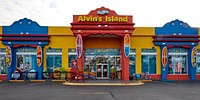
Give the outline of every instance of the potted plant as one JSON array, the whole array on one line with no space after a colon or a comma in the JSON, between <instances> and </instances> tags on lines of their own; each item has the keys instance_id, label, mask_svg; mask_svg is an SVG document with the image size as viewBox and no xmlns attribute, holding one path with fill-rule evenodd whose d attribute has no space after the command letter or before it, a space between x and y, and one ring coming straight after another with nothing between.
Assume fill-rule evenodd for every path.
<instances>
[{"instance_id":1,"label":"potted plant","mask_svg":"<svg viewBox=\"0 0 200 100\"><path fill-rule=\"evenodd\" d=\"M115 76L116 70L114 66L112 66L110 70L110 75L111 79L115 79Z\"/></svg>"},{"instance_id":2,"label":"potted plant","mask_svg":"<svg viewBox=\"0 0 200 100\"><path fill-rule=\"evenodd\" d=\"M64 68L60 68L61 78L63 80L65 80L66 76L66 69Z\"/></svg>"},{"instance_id":3,"label":"potted plant","mask_svg":"<svg viewBox=\"0 0 200 100\"><path fill-rule=\"evenodd\" d=\"M47 79L49 78L49 74L46 67L45 69L44 67L43 72L43 76L46 80Z\"/></svg>"}]
</instances>

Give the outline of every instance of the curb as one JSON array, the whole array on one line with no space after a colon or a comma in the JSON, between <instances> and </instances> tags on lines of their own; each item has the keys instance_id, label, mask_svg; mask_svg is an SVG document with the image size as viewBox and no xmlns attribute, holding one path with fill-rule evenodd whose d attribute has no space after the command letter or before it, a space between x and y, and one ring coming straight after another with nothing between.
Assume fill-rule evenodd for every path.
<instances>
[{"instance_id":1,"label":"curb","mask_svg":"<svg viewBox=\"0 0 200 100\"><path fill-rule=\"evenodd\" d=\"M24 80L9 80L9 82L16 82L17 83L24 82Z\"/></svg>"},{"instance_id":2,"label":"curb","mask_svg":"<svg viewBox=\"0 0 200 100\"><path fill-rule=\"evenodd\" d=\"M44 80L30 80L30 82L47 82Z\"/></svg>"},{"instance_id":3,"label":"curb","mask_svg":"<svg viewBox=\"0 0 200 100\"><path fill-rule=\"evenodd\" d=\"M52 80L52 82L66 82L66 80Z\"/></svg>"},{"instance_id":4,"label":"curb","mask_svg":"<svg viewBox=\"0 0 200 100\"><path fill-rule=\"evenodd\" d=\"M137 86L145 84L141 82L131 83L74 83L70 82L66 82L62 84L65 84L63 85L76 86Z\"/></svg>"},{"instance_id":5,"label":"curb","mask_svg":"<svg viewBox=\"0 0 200 100\"><path fill-rule=\"evenodd\" d=\"M137 80L143 83L150 82L154 82L151 80Z\"/></svg>"}]
</instances>

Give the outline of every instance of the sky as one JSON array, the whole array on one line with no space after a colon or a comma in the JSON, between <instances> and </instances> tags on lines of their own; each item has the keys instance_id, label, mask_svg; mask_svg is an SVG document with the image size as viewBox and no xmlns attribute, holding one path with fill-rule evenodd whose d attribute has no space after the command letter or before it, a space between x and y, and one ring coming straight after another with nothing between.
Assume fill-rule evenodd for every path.
<instances>
[{"instance_id":1,"label":"sky","mask_svg":"<svg viewBox=\"0 0 200 100\"><path fill-rule=\"evenodd\" d=\"M70 24L73 20L73 15L77 15L88 14L92 10L94 10L103 6L110 9L116 11L120 15L133 15L133 23L135 23L135 27L161 27L168 22L178 19L187 23L192 27L200 27L200 5L199 0L0 0L0 26L7 26L11 25L14 21L18 21L20 19L27 18L37 22L40 26L70 26Z\"/></svg>"}]
</instances>

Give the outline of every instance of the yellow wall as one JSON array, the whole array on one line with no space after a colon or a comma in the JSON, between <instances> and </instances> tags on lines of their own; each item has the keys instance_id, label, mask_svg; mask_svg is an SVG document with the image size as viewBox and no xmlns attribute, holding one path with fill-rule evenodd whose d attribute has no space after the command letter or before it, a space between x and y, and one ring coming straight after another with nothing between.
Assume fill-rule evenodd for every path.
<instances>
[{"instance_id":1,"label":"yellow wall","mask_svg":"<svg viewBox=\"0 0 200 100\"><path fill-rule=\"evenodd\" d=\"M69 35L73 35L72 31L71 31L70 27L56 27L58 26L53 27L55 26L51 27L49 25L48 30L49 33L47 34L52 35L65 35L63 36Z\"/></svg>"},{"instance_id":2,"label":"yellow wall","mask_svg":"<svg viewBox=\"0 0 200 100\"><path fill-rule=\"evenodd\" d=\"M0 48L6 48L6 46L2 44L2 41L0 41ZM0 34L2 34L2 26L0 26ZM1 36L0 38L2 38Z\"/></svg>"},{"instance_id":3,"label":"yellow wall","mask_svg":"<svg viewBox=\"0 0 200 100\"><path fill-rule=\"evenodd\" d=\"M153 37L155 34L155 28L153 27L136 27L132 34L131 39L131 48L135 48L136 50L136 73L140 73L142 72L141 69L141 49L143 48L150 49L153 47L156 49L157 53L156 58L157 62L156 67L156 74L160 74L161 72L160 54L160 50L159 46L154 46L152 35ZM50 37L50 41L48 46L45 46L45 48L44 52L46 52L46 50L48 47L55 48L62 48L62 67L67 68L68 68L68 48L75 48L76 46L75 42L75 38L70 28L71 27L49 27L48 29ZM46 63L44 63L44 67L46 67ZM46 62L46 59L44 59L44 62ZM45 54L44 56L46 57Z\"/></svg>"},{"instance_id":4,"label":"yellow wall","mask_svg":"<svg viewBox=\"0 0 200 100\"><path fill-rule=\"evenodd\" d=\"M76 48L75 39L75 38L70 28L71 27L48 27L48 31L50 36L50 41L48 46L45 46L45 51L43 52L46 52L46 50L48 47L55 48L62 48L62 67L67 68L68 68L68 48ZM46 63L45 62L44 67L46 67ZM43 61L46 62L46 59Z\"/></svg>"},{"instance_id":5,"label":"yellow wall","mask_svg":"<svg viewBox=\"0 0 200 100\"><path fill-rule=\"evenodd\" d=\"M198 36L200 36L200 28L198 28ZM197 45L197 48L200 48L200 45ZM199 42L199 44L200 44L200 43Z\"/></svg>"},{"instance_id":6,"label":"yellow wall","mask_svg":"<svg viewBox=\"0 0 200 100\"><path fill-rule=\"evenodd\" d=\"M135 48L136 50L136 73L142 73L141 56L141 50L142 48L151 49L153 47L155 48L157 52L156 61L157 62L156 67L156 73L159 74L161 73L160 66L161 66L160 63L160 50L159 46L154 46L154 43L152 42L153 40L152 36L156 35L155 34L155 28L153 27L136 27L132 34L131 39L131 48Z\"/></svg>"}]
</instances>

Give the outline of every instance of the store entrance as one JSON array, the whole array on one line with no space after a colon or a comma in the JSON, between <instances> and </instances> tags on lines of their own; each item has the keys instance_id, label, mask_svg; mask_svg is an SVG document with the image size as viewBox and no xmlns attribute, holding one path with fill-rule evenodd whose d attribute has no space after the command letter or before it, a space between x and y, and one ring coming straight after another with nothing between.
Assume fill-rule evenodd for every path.
<instances>
[{"instance_id":1,"label":"store entrance","mask_svg":"<svg viewBox=\"0 0 200 100\"><path fill-rule=\"evenodd\" d=\"M85 56L84 61L85 59L84 66L84 72L89 74L89 76L98 79L121 79L121 61L120 50L118 49L85 49Z\"/></svg>"},{"instance_id":2,"label":"store entrance","mask_svg":"<svg viewBox=\"0 0 200 100\"><path fill-rule=\"evenodd\" d=\"M96 67L97 71L96 76L97 79L108 79L108 64L97 64Z\"/></svg>"}]
</instances>

